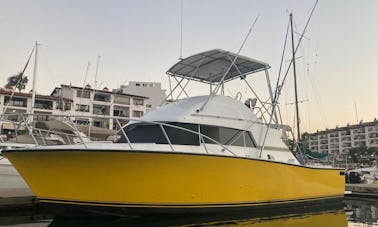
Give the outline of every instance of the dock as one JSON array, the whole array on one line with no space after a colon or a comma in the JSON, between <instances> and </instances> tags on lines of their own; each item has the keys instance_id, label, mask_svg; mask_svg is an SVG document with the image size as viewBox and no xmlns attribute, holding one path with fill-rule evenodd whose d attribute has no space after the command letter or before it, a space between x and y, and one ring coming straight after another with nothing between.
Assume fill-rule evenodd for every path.
<instances>
[{"instance_id":1,"label":"dock","mask_svg":"<svg viewBox=\"0 0 378 227\"><path fill-rule=\"evenodd\" d=\"M344 195L347 197L353 197L370 198L374 198L378 199L378 184L346 184L346 188L345 191L349 192Z\"/></svg>"},{"instance_id":2,"label":"dock","mask_svg":"<svg viewBox=\"0 0 378 227\"><path fill-rule=\"evenodd\" d=\"M5 211L25 210L29 209L33 209L37 207L39 203L35 196L29 188L23 179L19 174L15 168L6 160L2 159L0 162L0 211L4 212Z\"/></svg>"}]
</instances>

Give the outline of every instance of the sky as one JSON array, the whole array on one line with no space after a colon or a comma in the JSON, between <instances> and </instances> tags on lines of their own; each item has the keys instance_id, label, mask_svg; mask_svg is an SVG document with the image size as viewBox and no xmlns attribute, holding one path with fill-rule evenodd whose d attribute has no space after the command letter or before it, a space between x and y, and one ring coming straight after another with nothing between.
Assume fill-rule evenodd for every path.
<instances>
[{"instance_id":1,"label":"sky","mask_svg":"<svg viewBox=\"0 0 378 227\"><path fill-rule=\"evenodd\" d=\"M270 74L273 85L277 81L280 62L289 16L289 12L293 12L297 42L316 0L313 0L147 0L0 0L0 86L4 86L8 77L21 71L25 64L35 42L40 42L37 67L36 90L38 94L50 94L54 88L63 84L70 84L78 86L89 83L94 85L97 60L100 55L97 77L97 87L117 88L129 81L146 81L161 82L164 89L169 89L168 80L165 71L179 60L181 47L184 58L196 53L216 48L237 52L254 20L258 17L257 22L240 54L269 63L271 67ZM302 131L312 132L355 123L361 120L366 122L378 117L378 12L378 0L320 0L317 6L297 55L298 77L301 123ZM293 91L293 78L288 77L280 99L280 104L283 121L290 126L294 126ZM263 75L254 75L250 82L258 94L264 97L267 93ZM231 83L226 89L226 95L235 96L238 90L242 90L243 100L253 95L246 91L246 84ZM204 94L208 90L191 83L189 89L192 95ZM31 90L34 58L26 72L30 80L26 90ZM181 2L183 7L182 46L180 42ZM287 67L291 49L286 49L283 66ZM88 61L90 65L87 78L85 78Z\"/></svg>"}]
</instances>

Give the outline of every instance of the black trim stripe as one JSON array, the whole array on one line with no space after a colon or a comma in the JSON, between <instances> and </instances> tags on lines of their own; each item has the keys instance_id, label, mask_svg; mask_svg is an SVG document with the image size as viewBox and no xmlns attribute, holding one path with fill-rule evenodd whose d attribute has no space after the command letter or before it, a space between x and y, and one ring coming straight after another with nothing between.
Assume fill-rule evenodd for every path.
<instances>
[{"instance_id":1,"label":"black trim stripe","mask_svg":"<svg viewBox=\"0 0 378 227\"><path fill-rule=\"evenodd\" d=\"M56 199L39 197L39 202L52 203L57 203L77 205L102 206L118 207L141 208L209 208L242 207L256 206L271 205L278 205L296 203L316 201L320 200L337 199L342 199L345 195L334 195L336 196L315 197L303 199L281 200L270 201L252 202L230 203L218 204L153 204L123 203L101 202L70 200Z\"/></svg>"},{"instance_id":2,"label":"black trim stripe","mask_svg":"<svg viewBox=\"0 0 378 227\"><path fill-rule=\"evenodd\" d=\"M281 164L286 165L292 166L300 168L304 168L320 170L335 170L342 171L345 169L339 168L325 168L313 167L309 166L297 165L289 163L279 162L270 160L260 159L254 159L245 157L233 156L228 156L213 154L196 153L176 152L168 151L170 152L164 151L145 151L127 150L105 149L107 150L101 149L84 149L86 148L78 149L68 148L64 149L64 145L61 149L41 149L41 150L26 148L21 149L17 149L3 150L2 152L6 157L6 153L10 153L33 152L71 152L69 153L76 152L113 152L136 153L143 153L158 154L181 155L187 155L202 156L222 158L228 158L248 160L257 161L267 162L269 163L281 165Z\"/></svg>"}]
</instances>

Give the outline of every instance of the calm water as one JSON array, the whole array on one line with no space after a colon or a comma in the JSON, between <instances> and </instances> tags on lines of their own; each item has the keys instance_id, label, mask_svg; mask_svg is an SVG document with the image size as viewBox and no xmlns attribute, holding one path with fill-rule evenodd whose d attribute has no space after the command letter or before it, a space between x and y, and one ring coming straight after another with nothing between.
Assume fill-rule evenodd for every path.
<instances>
[{"instance_id":1,"label":"calm water","mask_svg":"<svg viewBox=\"0 0 378 227\"><path fill-rule=\"evenodd\" d=\"M29 212L14 214L0 214L0 226L73 226L166 226L249 226L260 227L271 226L275 227L284 226L307 226L314 227L319 226L323 227L330 226L334 227L359 226L378 226L378 200L346 199L343 203L337 204L327 207L304 207L287 210L282 210L278 213L273 211L257 213L256 212L212 215L173 215L138 217L109 217L97 215L86 216L71 214L72 216L55 216L46 212L42 213L38 212Z\"/></svg>"}]
</instances>

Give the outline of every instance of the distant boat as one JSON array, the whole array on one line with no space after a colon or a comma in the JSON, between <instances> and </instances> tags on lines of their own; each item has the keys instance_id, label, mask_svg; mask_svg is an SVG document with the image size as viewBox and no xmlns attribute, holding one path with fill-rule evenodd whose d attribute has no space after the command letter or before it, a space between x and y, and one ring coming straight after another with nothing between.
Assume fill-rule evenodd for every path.
<instances>
[{"instance_id":1,"label":"distant boat","mask_svg":"<svg viewBox=\"0 0 378 227\"><path fill-rule=\"evenodd\" d=\"M114 208L127 212L209 212L250 208L293 206L310 203L342 200L344 193L344 171L340 169L313 167L300 164L282 140L284 131L278 124L270 125L256 115L257 107L246 105L238 99L224 96L222 90L227 82L239 79L245 80L248 75L270 69L269 64L223 50L216 49L200 53L181 60L169 69L167 75L177 78L209 84L211 89L210 95L189 97L163 106L147 114L140 119L132 119L118 134L118 139L113 143L94 142L72 145L61 145L7 150L3 152L16 168L42 203L84 207L88 209Z\"/></svg>"}]
</instances>

